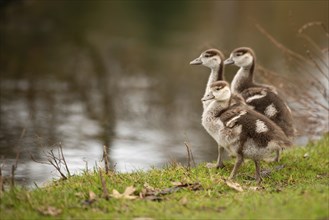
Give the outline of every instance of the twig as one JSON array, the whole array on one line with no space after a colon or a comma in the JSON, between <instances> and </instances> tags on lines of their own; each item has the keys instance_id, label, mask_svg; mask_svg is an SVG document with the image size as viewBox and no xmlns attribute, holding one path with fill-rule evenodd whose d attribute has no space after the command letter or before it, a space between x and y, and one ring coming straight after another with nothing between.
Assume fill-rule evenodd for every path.
<instances>
[{"instance_id":1,"label":"twig","mask_svg":"<svg viewBox=\"0 0 329 220\"><path fill-rule=\"evenodd\" d=\"M58 156L55 155L53 149L48 152L49 153L44 153L45 157L47 158L47 162L39 161L34 158L32 154L30 154L32 160L36 162L41 164L52 165L59 173L64 180L71 176L70 172L67 165L63 152L62 147L63 146L59 145L58 154ZM68 177L63 173L61 169L61 165L64 165L67 173Z\"/></svg>"},{"instance_id":2,"label":"twig","mask_svg":"<svg viewBox=\"0 0 329 220\"><path fill-rule=\"evenodd\" d=\"M12 165L11 174L11 188L13 188L15 184L15 178L14 180L15 176L15 172L16 168L14 164Z\"/></svg>"},{"instance_id":3,"label":"twig","mask_svg":"<svg viewBox=\"0 0 329 220\"><path fill-rule=\"evenodd\" d=\"M293 115L296 124L296 128L299 128L298 135L306 135L310 137L317 135L319 135L328 130L328 125L325 123L328 119L329 108L326 104L328 90L328 86L321 85L324 82L319 80L320 74L315 74L307 68L306 69L299 65L301 63L297 62L296 72L304 75L302 78L301 76L292 78L288 75L280 75L259 65L258 70L262 71L261 77L267 82L273 84L282 85L281 90L290 101Z\"/></svg>"},{"instance_id":4,"label":"twig","mask_svg":"<svg viewBox=\"0 0 329 220\"><path fill-rule=\"evenodd\" d=\"M106 200L110 200L108 199L110 198L108 190L106 186L106 183L103 177L101 169L99 169L99 173L102 186L102 190L103 194L102 195Z\"/></svg>"},{"instance_id":5,"label":"twig","mask_svg":"<svg viewBox=\"0 0 329 220\"><path fill-rule=\"evenodd\" d=\"M35 181L33 182L36 188L39 189L40 188Z\"/></svg>"},{"instance_id":6,"label":"twig","mask_svg":"<svg viewBox=\"0 0 329 220\"><path fill-rule=\"evenodd\" d=\"M188 170L190 170L191 166L191 161L192 161L194 166L195 166L195 162L194 159L193 154L190 147L187 142L184 142L185 147L186 146L188 158Z\"/></svg>"},{"instance_id":7,"label":"twig","mask_svg":"<svg viewBox=\"0 0 329 220\"><path fill-rule=\"evenodd\" d=\"M258 24L256 24L256 28L265 36L277 47L284 53L290 55L292 57L294 57L299 60L313 66L313 63L308 60L308 59L301 55L289 49L279 42L260 25Z\"/></svg>"},{"instance_id":8,"label":"twig","mask_svg":"<svg viewBox=\"0 0 329 220\"><path fill-rule=\"evenodd\" d=\"M4 192L3 175L2 177L2 168L0 165L0 194L1 196L2 192Z\"/></svg>"},{"instance_id":9,"label":"twig","mask_svg":"<svg viewBox=\"0 0 329 220\"><path fill-rule=\"evenodd\" d=\"M105 171L107 175L109 172L109 168L110 170L109 165L109 159L107 149L105 145L103 147L103 158L105 166Z\"/></svg>"},{"instance_id":10,"label":"twig","mask_svg":"<svg viewBox=\"0 0 329 220\"><path fill-rule=\"evenodd\" d=\"M13 188L15 184L15 172L17 169L18 163L20 152L19 150L16 154L15 164L12 165L11 174L11 187Z\"/></svg>"},{"instance_id":11,"label":"twig","mask_svg":"<svg viewBox=\"0 0 329 220\"><path fill-rule=\"evenodd\" d=\"M16 154L15 164L12 165L11 174L11 187L13 188L15 184L15 171L17 170L18 162L20 154L20 149L19 149ZM25 136L26 131L26 127L24 127L21 132L20 136L16 144L15 148L17 148L18 145L20 140Z\"/></svg>"},{"instance_id":12,"label":"twig","mask_svg":"<svg viewBox=\"0 0 329 220\"><path fill-rule=\"evenodd\" d=\"M67 171L68 177L72 176L71 175L68 167L63 153L61 142L60 141L59 145L62 159L64 163L66 171Z\"/></svg>"},{"instance_id":13,"label":"twig","mask_svg":"<svg viewBox=\"0 0 329 220\"><path fill-rule=\"evenodd\" d=\"M308 22L305 24L300 28L299 27L298 33L301 34L307 29L310 27L315 26L320 26L325 33L328 38L329 36L329 34L327 29L323 22L318 21L314 21L312 22Z\"/></svg>"},{"instance_id":14,"label":"twig","mask_svg":"<svg viewBox=\"0 0 329 220\"><path fill-rule=\"evenodd\" d=\"M186 147L188 159L187 163L188 161L188 170L190 170L191 164L191 158L189 150L189 148L186 142L184 142L184 143Z\"/></svg>"},{"instance_id":15,"label":"twig","mask_svg":"<svg viewBox=\"0 0 329 220\"><path fill-rule=\"evenodd\" d=\"M57 158L54 154L52 149L49 153L48 151L48 162L59 172L62 177L62 178L66 180L67 178L63 173L61 170L60 159L61 158Z\"/></svg>"}]
</instances>

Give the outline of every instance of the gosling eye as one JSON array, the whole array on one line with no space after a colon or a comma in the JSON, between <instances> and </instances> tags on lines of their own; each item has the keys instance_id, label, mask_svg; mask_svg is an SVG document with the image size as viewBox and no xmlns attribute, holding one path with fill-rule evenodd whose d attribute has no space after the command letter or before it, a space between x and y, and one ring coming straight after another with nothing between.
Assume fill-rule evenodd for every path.
<instances>
[{"instance_id":1,"label":"gosling eye","mask_svg":"<svg viewBox=\"0 0 329 220\"><path fill-rule=\"evenodd\" d=\"M210 57L212 56L209 54L206 54L203 56L207 58Z\"/></svg>"},{"instance_id":2,"label":"gosling eye","mask_svg":"<svg viewBox=\"0 0 329 220\"><path fill-rule=\"evenodd\" d=\"M236 53L236 56L240 56L243 55L243 52L240 52Z\"/></svg>"}]
</instances>

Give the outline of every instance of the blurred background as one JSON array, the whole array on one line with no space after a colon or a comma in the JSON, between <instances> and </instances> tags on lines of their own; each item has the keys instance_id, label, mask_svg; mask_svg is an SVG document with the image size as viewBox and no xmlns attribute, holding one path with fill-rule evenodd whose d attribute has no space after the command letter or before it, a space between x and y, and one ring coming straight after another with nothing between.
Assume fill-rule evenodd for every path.
<instances>
[{"instance_id":1,"label":"blurred background","mask_svg":"<svg viewBox=\"0 0 329 220\"><path fill-rule=\"evenodd\" d=\"M204 67L188 65L190 61L199 56L202 51L214 47L223 51L226 57L235 47L248 46L255 50L259 67L256 76L258 81L276 85L293 110L299 135L295 143L303 145L311 138L316 138L328 131L328 26L328 1L148 1L72 0L68 1L44 0L0 0L0 43L1 73L0 92L1 110L0 141L1 168L4 176L10 176L12 166L19 156L15 177L18 182L25 185L40 184L58 176L53 167L31 161L31 156L40 161L45 161L45 153L61 145L70 171L74 173L101 165L103 146L108 148L110 162L114 169L121 172L159 167L174 161L185 163L187 156L184 141L190 146L197 163L216 160L217 145L201 126L201 99L210 71ZM230 81L238 68L231 66L226 68L226 78Z\"/></svg>"}]
</instances>

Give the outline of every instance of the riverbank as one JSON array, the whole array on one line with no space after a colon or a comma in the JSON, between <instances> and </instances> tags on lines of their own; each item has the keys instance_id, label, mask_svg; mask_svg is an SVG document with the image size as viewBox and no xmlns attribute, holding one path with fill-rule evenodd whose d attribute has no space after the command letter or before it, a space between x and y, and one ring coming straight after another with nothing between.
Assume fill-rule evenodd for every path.
<instances>
[{"instance_id":1,"label":"riverbank","mask_svg":"<svg viewBox=\"0 0 329 220\"><path fill-rule=\"evenodd\" d=\"M251 177L254 173L254 164L247 160L242 167L234 183L226 180L234 164L234 160L226 162L226 167L222 170L207 169L204 163L190 169L178 164L172 164L162 169L152 169L148 171L138 171L131 173L120 173L100 171L96 169L79 176L72 176L66 180L55 181L44 187L31 190L15 188L2 193L0 201L0 211L1 219L26 219L55 218L65 219L76 218L93 219L97 218L108 219L192 219L247 218L258 219L262 218L307 219L329 219L328 205L329 197L329 134L322 139L305 147L296 148L283 152L281 161L277 163L262 163L263 174L267 175L259 186Z\"/></svg>"}]
</instances>

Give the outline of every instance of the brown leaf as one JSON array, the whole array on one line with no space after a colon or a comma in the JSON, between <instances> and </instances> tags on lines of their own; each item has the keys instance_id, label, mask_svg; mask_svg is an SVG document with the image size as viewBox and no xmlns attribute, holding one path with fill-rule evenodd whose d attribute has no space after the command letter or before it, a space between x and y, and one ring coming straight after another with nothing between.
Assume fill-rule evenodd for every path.
<instances>
[{"instance_id":1,"label":"brown leaf","mask_svg":"<svg viewBox=\"0 0 329 220\"><path fill-rule=\"evenodd\" d=\"M132 199L136 199L138 197L130 194L133 194L135 192L135 188L132 186L130 186L126 188L123 194L119 193L117 190L113 189L111 196L114 198Z\"/></svg>"},{"instance_id":2,"label":"brown leaf","mask_svg":"<svg viewBox=\"0 0 329 220\"><path fill-rule=\"evenodd\" d=\"M244 191L240 184L232 181L231 180L227 180L225 183L231 188L237 190L235 191L243 192Z\"/></svg>"},{"instance_id":3,"label":"brown leaf","mask_svg":"<svg viewBox=\"0 0 329 220\"><path fill-rule=\"evenodd\" d=\"M60 213L61 215L62 210L52 206L45 206L38 208L38 211L44 215L55 216L59 215Z\"/></svg>"},{"instance_id":4,"label":"brown leaf","mask_svg":"<svg viewBox=\"0 0 329 220\"><path fill-rule=\"evenodd\" d=\"M172 182L170 183L174 186L180 186L185 185L183 183L176 181L178 182Z\"/></svg>"},{"instance_id":5,"label":"brown leaf","mask_svg":"<svg viewBox=\"0 0 329 220\"><path fill-rule=\"evenodd\" d=\"M123 195L128 196L129 196L134 193L136 189L132 186L130 186L126 188L123 194Z\"/></svg>"},{"instance_id":6,"label":"brown leaf","mask_svg":"<svg viewBox=\"0 0 329 220\"><path fill-rule=\"evenodd\" d=\"M185 187L189 189L194 191L199 190L202 188L201 184L197 182L195 183L189 183L175 182L171 182L172 185L174 185L174 187L179 188L185 188Z\"/></svg>"},{"instance_id":7,"label":"brown leaf","mask_svg":"<svg viewBox=\"0 0 329 220\"><path fill-rule=\"evenodd\" d=\"M95 201L96 199L96 194L94 192L90 191L89 192L89 202L91 203Z\"/></svg>"}]
</instances>

